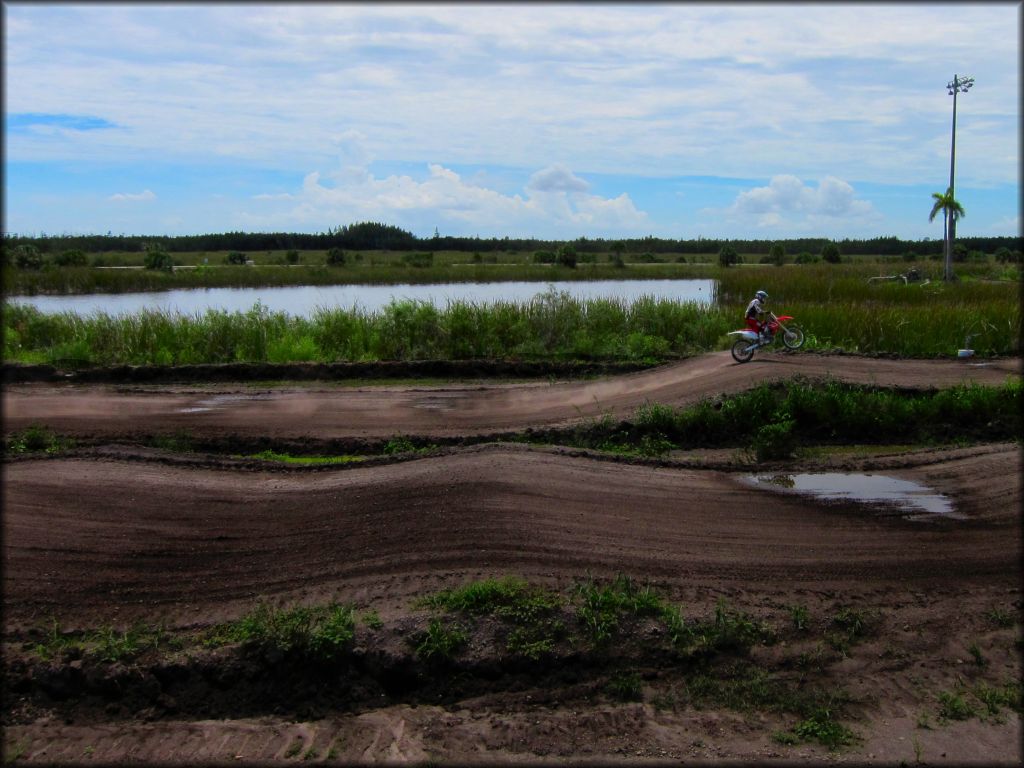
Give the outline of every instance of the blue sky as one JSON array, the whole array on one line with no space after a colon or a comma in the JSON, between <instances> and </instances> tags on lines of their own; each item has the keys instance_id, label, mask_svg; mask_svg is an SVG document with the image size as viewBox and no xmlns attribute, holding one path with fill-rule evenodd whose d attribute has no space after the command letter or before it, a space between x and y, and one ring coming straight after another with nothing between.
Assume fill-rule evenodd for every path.
<instances>
[{"instance_id":1,"label":"blue sky","mask_svg":"<svg viewBox=\"0 0 1024 768\"><path fill-rule=\"evenodd\" d=\"M13 233L183 234L242 230L316 232L359 221L385 221L415 233L565 239L584 237L756 238L893 236L941 239L941 219L929 224L930 194L948 187L952 100L944 86L956 74L974 76L975 88L957 98L956 195L967 211L958 235L1020 235L1020 3L877 4L557 3L65 4L6 2L4 6L4 230Z\"/></svg>"}]
</instances>

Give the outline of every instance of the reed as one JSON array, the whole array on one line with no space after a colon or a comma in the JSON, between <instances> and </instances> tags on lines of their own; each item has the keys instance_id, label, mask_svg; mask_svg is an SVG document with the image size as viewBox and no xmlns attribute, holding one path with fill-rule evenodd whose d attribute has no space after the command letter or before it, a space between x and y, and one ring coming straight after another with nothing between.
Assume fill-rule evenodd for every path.
<instances>
[{"instance_id":1,"label":"reed","mask_svg":"<svg viewBox=\"0 0 1024 768\"><path fill-rule=\"evenodd\" d=\"M1019 284L964 280L953 284L870 284L856 271L811 265L798 268L723 269L715 304L707 305L642 296L634 300L576 298L552 288L527 302L499 301L491 304L457 300L444 307L408 300L395 301L381 310L317 308L310 318L271 311L258 304L245 313L214 310L192 315L151 310L132 314L80 316L70 313L48 315L19 304L4 305L4 360L25 362L77 361L83 364L185 364L235 362L273 362L515 358L520 359L643 360L654 362L729 346L728 332L742 325L742 311L756 288L768 290L775 312L794 315L807 334L806 350L830 349L918 357L949 356L965 345L981 356L1019 354L1021 319Z\"/></svg>"}]
</instances>

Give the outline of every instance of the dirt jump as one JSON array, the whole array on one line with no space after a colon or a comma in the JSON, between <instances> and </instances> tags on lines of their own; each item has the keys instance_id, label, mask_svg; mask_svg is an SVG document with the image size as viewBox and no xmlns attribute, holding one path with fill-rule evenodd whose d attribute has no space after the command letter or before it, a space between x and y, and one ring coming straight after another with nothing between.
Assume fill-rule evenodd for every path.
<instances>
[{"instance_id":1,"label":"dirt jump","mask_svg":"<svg viewBox=\"0 0 1024 768\"><path fill-rule=\"evenodd\" d=\"M855 736L839 749L775 736L793 720L772 706L695 706L692 670L675 678L636 648L629 659L642 691L625 702L607 697L575 656L562 657L538 677L516 671L516 683L460 688L448 678L471 674L459 665L438 684L438 701L424 688L355 695L342 708L312 680L309 711L289 702L264 702L234 668L208 687L161 681L151 694L95 694L117 674L149 675L124 669L39 697L30 695L42 672L8 667L4 753L29 762L285 763L289 762L462 764L559 761L603 764L732 761L1020 764L1020 710L976 705L971 716L957 717L948 701L1020 678L1021 451L1017 441L792 460L771 472L864 472L914 481L948 498L956 513L909 516L890 507L824 500L752 483L755 470L729 453L672 455L657 461L625 460L585 450L490 441L504 434L569 425L609 414L623 418L647 401L678 406L796 376L919 390L969 383L1000 385L1021 375L1021 360L896 360L853 356L768 354L740 366L719 352L641 372L582 381L345 387L316 382L265 384L12 384L3 388L4 433L40 424L85 446L60 454L8 459L3 469L3 604L7 655L24 661L41 628L56 620L65 631L140 622L184 630L236 619L261 600L279 604L341 602L374 612L384 626L371 640L390 652L418 597L471 582L512 575L557 591L582 578L611 579L622 573L702 615L721 603L778 626L781 640L755 649L754 666L791 676L817 652L817 679L847 692L846 718ZM401 435L448 440L447 447L423 455L311 469L242 464L226 456L181 454L145 446L146 439L186 434L233 441L380 439ZM856 643L827 645L826 626L852 607L873 621ZM812 643L792 629L798 607L823 629Z\"/></svg>"}]
</instances>

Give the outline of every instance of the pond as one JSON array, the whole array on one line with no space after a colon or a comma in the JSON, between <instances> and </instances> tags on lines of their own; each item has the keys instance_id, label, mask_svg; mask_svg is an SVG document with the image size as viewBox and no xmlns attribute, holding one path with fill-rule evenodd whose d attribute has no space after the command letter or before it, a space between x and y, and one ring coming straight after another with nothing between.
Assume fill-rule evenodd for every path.
<instances>
[{"instance_id":1,"label":"pond","mask_svg":"<svg viewBox=\"0 0 1024 768\"><path fill-rule=\"evenodd\" d=\"M283 312L296 316L310 317L317 308L359 308L368 312L380 310L392 301L406 299L429 302L440 308L454 301L488 304L503 301L527 303L537 295L553 289L580 299L616 299L630 302L645 296L711 305L715 299L716 281L708 279L667 279L663 280L609 280L544 283L525 281L477 283L306 286L188 289L152 292L63 296L19 296L6 299L7 303L33 306L47 314L71 312L84 316L99 312L110 314L132 314L144 309L178 312L186 315L203 314L207 309L248 312L257 302L273 312Z\"/></svg>"}]
</instances>

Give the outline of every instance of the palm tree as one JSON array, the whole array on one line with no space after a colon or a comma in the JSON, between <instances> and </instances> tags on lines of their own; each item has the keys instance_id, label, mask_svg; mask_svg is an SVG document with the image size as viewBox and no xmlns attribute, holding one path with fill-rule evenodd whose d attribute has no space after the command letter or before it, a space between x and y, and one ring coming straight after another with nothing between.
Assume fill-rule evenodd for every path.
<instances>
[{"instance_id":1,"label":"palm tree","mask_svg":"<svg viewBox=\"0 0 1024 768\"><path fill-rule=\"evenodd\" d=\"M955 234L955 222L966 215L962 205L954 199L952 189L950 188L944 193L932 193L932 197L935 201L929 217L929 222L933 221L940 209L944 216L944 253L945 259L944 280L949 281L954 280L952 265L953 242Z\"/></svg>"}]
</instances>

